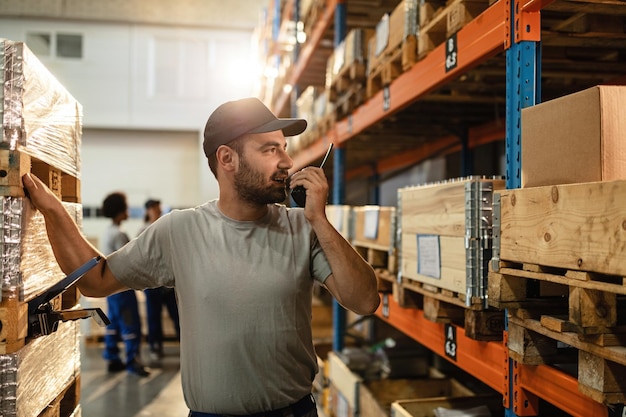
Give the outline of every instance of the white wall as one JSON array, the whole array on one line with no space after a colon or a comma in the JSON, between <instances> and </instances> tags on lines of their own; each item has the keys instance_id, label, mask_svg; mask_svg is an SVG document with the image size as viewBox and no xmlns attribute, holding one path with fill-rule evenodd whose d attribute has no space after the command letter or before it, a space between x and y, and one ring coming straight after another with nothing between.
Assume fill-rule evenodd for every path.
<instances>
[{"instance_id":1,"label":"white wall","mask_svg":"<svg viewBox=\"0 0 626 417\"><path fill-rule=\"evenodd\" d=\"M126 192L131 207L142 207L146 197L160 198L166 207L191 207L217 197L217 184L209 170L201 145L203 126L212 110L225 101L252 95L254 81L258 79L252 55L252 31L231 31L137 24L124 22L114 23L2 18L0 22L0 38L25 42L28 31L83 35L83 59L63 59L52 56L38 56L41 62L83 106L82 170L81 174L82 202L84 207L99 207L107 193L118 190ZM86 235L98 238L109 221L86 217L82 224ZM132 238L141 224L140 219L131 219L124 226Z\"/></svg>"},{"instance_id":2,"label":"white wall","mask_svg":"<svg viewBox=\"0 0 626 417\"><path fill-rule=\"evenodd\" d=\"M27 32L71 33L83 35L83 59L65 59L37 56L50 71L84 107L84 126L101 128L162 129L200 129L211 111L224 101L250 95L254 81L259 78L251 50L251 33L242 31L213 30L139 25L72 22L20 19L0 19L0 36L15 41L25 41Z\"/></svg>"}]
</instances>

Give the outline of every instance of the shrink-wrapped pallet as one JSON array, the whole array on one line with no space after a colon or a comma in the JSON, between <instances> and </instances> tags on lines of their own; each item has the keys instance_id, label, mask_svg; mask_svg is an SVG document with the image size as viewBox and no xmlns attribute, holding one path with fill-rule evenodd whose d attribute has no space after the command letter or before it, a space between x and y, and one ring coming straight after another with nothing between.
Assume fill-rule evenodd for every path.
<instances>
[{"instance_id":1,"label":"shrink-wrapped pallet","mask_svg":"<svg viewBox=\"0 0 626 417\"><path fill-rule=\"evenodd\" d=\"M69 388L77 391L78 387L71 387L80 373L80 356L78 330L78 322L60 323L58 331L47 336L35 339L15 353L0 355L0 415L4 417L30 417L37 416L65 390Z\"/></svg>"},{"instance_id":2,"label":"shrink-wrapped pallet","mask_svg":"<svg viewBox=\"0 0 626 417\"><path fill-rule=\"evenodd\" d=\"M80 151L82 128L82 107L44 66L23 42L16 42L0 38L0 77L3 87L0 91L2 98L0 102L0 116L3 128L0 144L0 149L19 150L72 176L79 177L80 167Z\"/></svg>"},{"instance_id":3,"label":"shrink-wrapped pallet","mask_svg":"<svg viewBox=\"0 0 626 417\"><path fill-rule=\"evenodd\" d=\"M21 178L26 172L36 175L62 200L65 207L80 227L82 220L82 207L79 194L80 154L82 127L82 107L40 62L24 43L0 39L0 78L2 82L0 108L2 131L0 138L0 278L2 298L0 304L0 415L4 417L29 417L43 415L81 415L78 407L80 360L78 322L58 322L49 329L56 329L43 337L29 338L29 301L42 294L65 277L56 261L48 239L43 215L33 207L24 194ZM73 289L54 299L53 310L77 308L77 294Z\"/></svg>"},{"instance_id":4,"label":"shrink-wrapped pallet","mask_svg":"<svg viewBox=\"0 0 626 417\"><path fill-rule=\"evenodd\" d=\"M0 220L0 231L1 265L0 269L2 288L2 299L19 299L23 301L27 301L58 282L64 275L58 266L49 243L43 216L39 211L35 210L25 197L0 197L0 209L2 213ZM62 203L80 227L82 223L82 205L74 203Z\"/></svg>"}]
</instances>

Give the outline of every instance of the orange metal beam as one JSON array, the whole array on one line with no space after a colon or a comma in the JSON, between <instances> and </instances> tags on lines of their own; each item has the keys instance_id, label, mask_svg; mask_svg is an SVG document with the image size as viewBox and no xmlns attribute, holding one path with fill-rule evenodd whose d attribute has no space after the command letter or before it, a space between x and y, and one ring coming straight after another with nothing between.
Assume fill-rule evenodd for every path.
<instances>
[{"instance_id":1,"label":"orange metal beam","mask_svg":"<svg viewBox=\"0 0 626 417\"><path fill-rule=\"evenodd\" d=\"M457 68L445 73L445 43L436 48L418 62L408 71L399 76L390 86L390 104L388 110L384 110L383 90L376 94L354 112L351 116L336 123L338 142L342 143L393 113L405 107L423 95L446 83L486 59L504 50L505 30L505 24L503 20L505 5L504 0L499 0L460 30L457 35L458 48L461 52Z\"/></svg>"},{"instance_id":2,"label":"orange metal beam","mask_svg":"<svg viewBox=\"0 0 626 417\"><path fill-rule=\"evenodd\" d=\"M530 392L538 397L542 398L575 417L604 417L608 416L608 407L597 402L579 392L576 378L570 376L559 370L546 365L541 365L535 366L518 364L517 381L521 388Z\"/></svg>"},{"instance_id":3,"label":"orange metal beam","mask_svg":"<svg viewBox=\"0 0 626 417\"><path fill-rule=\"evenodd\" d=\"M436 155L443 155L460 151L460 145L456 136L446 136L424 144L412 150L380 160L373 166L360 167L346 172L345 176L346 180L370 176L376 173L381 174L413 165L421 162ZM335 133L332 129L324 136L306 148L297 153L294 157L293 172L301 169L324 155L330 142L337 144ZM504 140L505 134L505 129L502 123L495 122L490 124L469 129L469 147L472 148L496 141Z\"/></svg>"},{"instance_id":4,"label":"orange metal beam","mask_svg":"<svg viewBox=\"0 0 626 417\"><path fill-rule=\"evenodd\" d=\"M304 71L307 67L311 58L317 49L334 16L335 11L338 0L326 0L326 6L323 14L316 22L310 38L301 50L298 59L293 68L287 80L287 84L294 86L297 84ZM285 106L289 101L290 94L282 90L272 109L275 114L281 114Z\"/></svg>"},{"instance_id":5,"label":"orange metal beam","mask_svg":"<svg viewBox=\"0 0 626 417\"><path fill-rule=\"evenodd\" d=\"M457 341L456 362L451 361L445 354L445 325L432 322L425 318L422 310L409 308L402 308L387 294L383 294L384 300L376 313L378 317L387 322L432 351L449 360L457 366L479 379L498 392L502 393L505 368L503 364L504 352L504 345L500 342L483 342L474 340L465 336L464 329L457 327L456 332Z\"/></svg>"}]
</instances>

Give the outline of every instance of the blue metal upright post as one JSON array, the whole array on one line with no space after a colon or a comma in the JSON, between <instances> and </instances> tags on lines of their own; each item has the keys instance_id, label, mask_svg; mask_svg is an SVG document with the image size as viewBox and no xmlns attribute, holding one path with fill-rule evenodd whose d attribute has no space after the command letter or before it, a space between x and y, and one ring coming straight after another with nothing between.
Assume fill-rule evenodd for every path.
<instances>
[{"instance_id":1,"label":"blue metal upright post","mask_svg":"<svg viewBox=\"0 0 626 417\"><path fill-rule=\"evenodd\" d=\"M345 199L345 149L341 147L336 147L333 154L333 193L332 204L343 204ZM346 312L338 302L334 299L333 304L333 350L338 352L343 350L346 327ZM336 6L334 15L335 23L334 45L337 46L342 42L346 34L346 15L347 9L346 4L340 0Z\"/></svg>"},{"instance_id":2,"label":"blue metal upright post","mask_svg":"<svg viewBox=\"0 0 626 417\"><path fill-rule=\"evenodd\" d=\"M540 101L540 80L541 70L540 41L515 41L516 35L524 28L516 27L519 23L519 5L515 1L511 1L510 15L511 19L510 47L506 50L506 107L506 135L505 139L506 149L506 189L521 188L521 172L522 168L521 147L521 113L523 108L535 105ZM516 410L517 398L514 383L514 361L509 359L508 374L508 390L509 406L505 411L505 417L516 417L521 410ZM505 330L508 330L508 312L505 311Z\"/></svg>"}]
</instances>

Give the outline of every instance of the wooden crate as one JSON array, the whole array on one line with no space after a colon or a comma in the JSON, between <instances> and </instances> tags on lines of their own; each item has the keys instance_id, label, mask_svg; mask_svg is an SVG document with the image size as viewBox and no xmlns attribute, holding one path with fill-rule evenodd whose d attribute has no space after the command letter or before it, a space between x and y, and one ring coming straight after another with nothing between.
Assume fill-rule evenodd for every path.
<instances>
[{"instance_id":1,"label":"wooden crate","mask_svg":"<svg viewBox=\"0 0 626 417\"><path fill-rule=\"evenodd\" d=\"M396 242L396 207L368 206L360 206L358 207L353 207L353 218L354 228L352 244L359 253L376 269L383 269L393 275L397 269Z\"/></svg>"},{"instance_id":2,"label":"wooden crate","mask_svg":"<svg viewBox=\"0 0 626 417\"><path fill-rule=\"evenodd\" d=\"M389 417L391 414L391 406L395 401L421 398L442 397L452 397L473 395L472 391L453 378L424 378L422 379L391 379L365 382L359 392L359 403L360 417Z\"/></svg>"},{"instance_id":3,"label":"wooden crate","mask_svg":"<svg viewBox=\"0 0 626 417\"><path fill-rule=\"evenodd\" d=\"M505 190L496 193L496 200L500 199L499 245L494 248L498 252L493 255L500 260L561 268L572 271L568 276L571 281L593 281L595 276L584 272L589 272L619 276L626 276L626 251L623 250L626 239L626 224L624 220L626 213L626 180L573 184Z\"/></svg>"},{"instance_id":4,"label":"wooden crate","mask_svg":"<svg viewBox=\"0 0 626 417\"><path fill-rule=\"evenodd\" d=\"M417 60L418 0L401 0L392 13L383 16L377 25L376 36L369 39L368 50L367 91L367 98L371 97L384 87L388 85L404 72L408 71Z\"/></svg>"},{"instance_id":5,"label":"wooden crate","mask_svg":"<svg viewBox=\"0 0 626 417\"><path fill-rule=\"evenodd\" d=\"M328 219L341 235L349 241L352 241L353 229L353 215L352 206L346 205L326 205L326 214Z\"/></svg>"},{"instance_id":6,"label":"wooden crate","mask_svg":"<svg viewBox=\"0 0 626 417\"><path fill-rule=\"evenodd\" d=\"M422 21L418 37L418 59L421 59L437 47L445 42L445 40L456 32L489 7L488 0L456 0L446 3L444 7L439 0L432 1L428 1L419 9L424 12L424 16L419 16Z\"/></svg>"},{"instance_id":7,"label":"wooden crate","mask_svg":"<svg viewBox=\"0 0 626 417\"><path fill-rule=\"evenodd\" d=\"M354 222L354 236L352 241L353 245L386 251L395 249L396 217L396 211L395 207L374 206L359 206L353 208Z\"/></svg>"},{"instance_id":8,"label":"wooden crate","mask_svg":"<svg viewBox=\"0 0 626 417\"><path fill-rule=\"evenodd\" d=\"M477 177L469 177L437 184L409 187L399 190L399 228L401 232L399 245L400 251L400 270L403 280L416 281L431 287L436 291L443 290L450 291L469 306L482 303L486 295L487 264L491 257L491 215L492 211L491 198L493 190L501 189L505 187L503 179L489 179Z\"/></svg>"},{"instance_id":9,"label":"wooden crate","mask_svg":"<svg viewBox=\"0 0 626 417\"><path fill-rule=\"evenodd\" d=\"M502 397L499 395L478 395L474 396L450 397L423 398L419 399L396 401L391 405L393 417L436 417L435 410L440 407L451 410L468 410L477 407L486 406L492 416L499 416L504 415L504 410L502 406Z\"/></svg>"}]
</instances>

